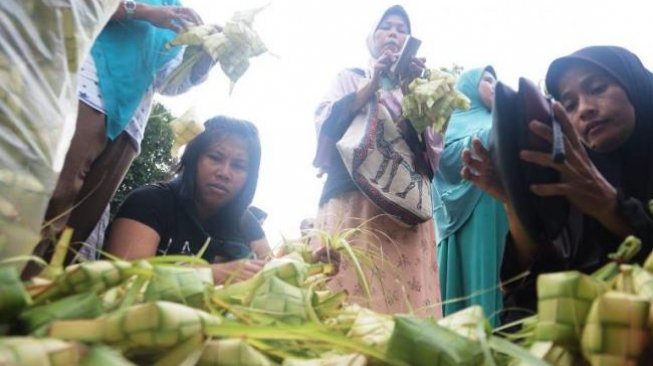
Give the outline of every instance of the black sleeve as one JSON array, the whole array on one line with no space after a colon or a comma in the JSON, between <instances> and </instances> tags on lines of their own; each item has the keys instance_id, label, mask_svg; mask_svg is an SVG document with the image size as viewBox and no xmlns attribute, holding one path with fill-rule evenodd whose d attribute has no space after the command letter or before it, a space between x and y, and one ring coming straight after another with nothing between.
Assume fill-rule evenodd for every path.
<instances>
[{"instance_id":1,"label":"black sleeve","mask_svg":"<svg viewBox=\"0 0 653 366\"><path fill-rule=\"evenodd\" d=\"M647 206L640 201L634 198L628 197L620 190L617 191L617 211L620 216L630 227L634 229L634 235L638 237L642 242L642 247L637 257L637 262L642 262L650 253L653 248L653 220Z\"/></svg>"},{"instance_id":2,"label":"black sleeve","mask_svg":"<svg viewBox=\"0 0 653 366\"><path fill-rule=\"evenodd\" d=\"M350 93L331 105L331 112L328 118L326 119L321 128L320 133L324 134L334 141L339 141L347 130L356 115L351 113L350 114L351 106L355 100L356 93Z\"/></svg>"},{"instance_id":3,"label":"black sleeve","mask_svg":"<svg viewBox=\"0 0 653 366\"><path fill-rule=\"evenodd\" d=\"M530 268L523 268L519 265L517 249L512 235L508 233L502 260L500 276L502 284L504 306L504 310L501 315L501 320L503 324L511 323L520 319L537 313L537 278L538 274L563 270L565 266L563 261L551 251L542 251L537 257ZM530 271L527 275L523 276L525 271Z\"/></svg>"},{"instance_id":4,"label":"black sleeve","mask_svg":"<svg viewBox=\"0 0 653 366\"><path fill-rule=\"evenodd\" d=\"M244 237L246 241L250 243L253 241L260 240L265 238L265 234L261 226L258 222L253 214L248 210L246 210L241 221L241 229Z\"/></svg>"},{"instance_id":5,"label":"black sleeve","mask_svg":"<svg viewBox=\"0 0 653 366\"><path fill-rule=\"evenodd\" d=\"M146 185L131 192L122 204L115 218L126 218L134 220L144 224L150 227L158 233L160 237L165 237L166 228L172 225L170 214L171 210L169 206L171 203L171 192L163 187L152 185Z\"/></svg>"}]
</instances>

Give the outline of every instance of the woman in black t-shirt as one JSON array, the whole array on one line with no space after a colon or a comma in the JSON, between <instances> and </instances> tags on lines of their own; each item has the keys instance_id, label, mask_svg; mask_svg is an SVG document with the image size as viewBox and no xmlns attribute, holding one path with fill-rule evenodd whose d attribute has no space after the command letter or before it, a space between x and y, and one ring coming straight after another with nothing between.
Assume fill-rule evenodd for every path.
<instances>
[{"instance_id":1,"label":"woman in black t-shirt","mask_svg":"<svg viewBox=\"0 0 653 366\"><path fill-rule=\"evenodd\" d=\"M134 190L123 203L110 230L107 245L109 253L127 259L135 259L168 254L196 255L201 251L205 243L210 240L201 256L212 264L215 282L219 283L232 276L238 279L249 278L260 270L271 251L260 225L248 209L256 190L260 160L260 143L256 127L249 122L225 117L216 117L205 122L205 131L190 142L181 158L176 177L169 182L147 185Z\"/></svg>"}]
</instances>

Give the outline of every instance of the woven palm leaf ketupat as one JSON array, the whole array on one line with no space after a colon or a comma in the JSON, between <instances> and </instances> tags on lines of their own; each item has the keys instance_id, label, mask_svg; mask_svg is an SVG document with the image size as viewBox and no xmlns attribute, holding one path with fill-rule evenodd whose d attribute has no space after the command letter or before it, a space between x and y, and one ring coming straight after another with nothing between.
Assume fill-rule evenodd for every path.
<instances>
[{"instance_id":1,"label":"woven palm leaf ketupat","mask_svg":"<svg viewBox=\"0 0 653 366\"><path fill-rule=\"evenodd\" d=\"M207 342L199 359L197 365L200 366L225 365L248 365L271 366L276 365L264 355L242 339L233 338L235 339L229 339L211 340Z\"/></svg>"},{"instance_id":2,"label":"woven palm leaf ketupat","mask_svg":"<svg viewBox=\"0 0 653 366\"><path fill-rule=\"evenodd\" d=\"M75 340L89 342L104 342L108 344L121 344L125 347L172 347L184 341L197 334L202 334L205 326L220 324L220 319L198 310L176 303L161 301L140 304L91 320L74 320L53 322L50 326L48 334L52 337L67 340Z\"/></svg>"},{"instance_id":3,"label":"woven palm leaf ketupat","mask_svg":"<svg viewBox=\"0 0 653 366\"><path fill-rule=\"evenodd\" d=\"M641 363L646 350L650 348L650 329L652 329L651 318L651 305L650 301L635 295L617 292L608 292L601 296L593 303L584 328L581 341L584 356L593 365L628 365L651 364L649 363Z\"/></svg>"},{"instance_id":4,"label":"woven palm leaf ketupat","mask_svg":"<svg viewBox=\"0 0 653 366\"><path fill-rule=\"evenodd\" d=\"M35 300L39 302L50 298L73 293L80 293L90 291L97 292L105 290L119 284L134 274L133 269L139 265L151 271L151 266L146 262L142 261L135 265L129 262L117 260L115 261L104 260L102 261L84 262L67 267L62 275L55 278L54 285L49 289L38 295Z\"/></svg>"},{"instance_id":5,"label":"woven palm leaf ketupat","mask_svg":"<svg viewBox=\"0 0 653 366\"><path fill-rule=\"evenodd\" d=\"M419 137L428 127L432 127L438 133L444 134L446 130L448 121L451 115L456 109L465 110L469 109L469 99L455 88L456 77L448 72L434 69L427 71L426 77L417 78L410 83L408 87L408 92L402 102L402 109L405 117L410 120Z\"/></svg>"},{"instance_id":6,"label":"woven palm leaf ketupat","mask_svg":"<svg viewBox=\"0 0 653 366\"><path fill-rule=\"evenodd\" d=\"M578 364L578 359L575 354L571 352L564 347L557 345L551 341L537 341L532 344L529 349L531 353L540 359L556 366L574 366ZM520 366L527 366L527 363L520 363Z\"/></svg>"},{"instance_id":7,"label":"woven palm leaf ketupat","mask_svg":"<svg viewBox=\"0 0 653 366\"><path fill-rule=\"evenodd\" d=\"M538 321L535 331L535 340L542 341L552 341L557 344L563 345L573 350L579 347L578 340L585 324L585 319L595 298L607 291L607 285L577 271L562 272L543 274L538 277L537 282L538 308Z\"/></svg>"},{"instance_id":8,"label":"woven palm leaf ketupat","mask_svg":"<svg viewBox=\"0 0 653 366\"><path fill-rule=\"evenodd\" d=\"M198 308L202 308L203 301L208 288L214 286L212 269L209 267L186 267L163 265L154 266L152 275L144 295L146 301L150 301L163 300L186 304Z\"/></svg>"},{"instance_id":9,"label":"woven palm leaf ketupat","mask_svg":"<svg viewBox=\"0 0 653 366\"><path fill-rule=\"evenodd\" d=\"M249 58L257 56L268 50L253 27L254 17L265 7L236 12L223 28L202 26L188 28L169 43L169 46L178 45L188 45L181 65L170 74L166 82L171 88L180 84L191 71L193 67L201 58L202 53L206 52L214 61L220 63L221 68L231 81L230 90L249 67Z\"/></svg>"},{"instance_id":10,"label":"woven palm leaf ketupat","mask_svg":"<svg viewBox=\"0 0 653 366\"><path fill-rule=\"evenodd\" d=\"M57 339L24 337L8 337L4 338L0 338L0 365L42 366L67 366L79 364L80 356L79 350L75 344Z\"/></svg>"},{"instance_id":11,"label":"woven palm leaf ketupat","mask_svg":"<svg viewBox=\"0 0 653 366\"><path fill-rule=\"evenodd\" d=\"M491 327L484 314L482 307L475 305L461 310L438 320L438 324L449 329L453 330L464 337L475 341L479 341L479 324L484 336L491 334Z\"/></svg>"}]
</instances>

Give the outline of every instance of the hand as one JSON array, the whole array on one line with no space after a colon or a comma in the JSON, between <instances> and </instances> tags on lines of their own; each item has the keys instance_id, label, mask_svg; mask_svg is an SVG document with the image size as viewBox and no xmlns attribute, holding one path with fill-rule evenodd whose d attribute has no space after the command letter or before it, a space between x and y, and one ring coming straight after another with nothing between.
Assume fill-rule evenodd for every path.
<instances>
[{"instance_id":1,"label":"hand","mask_svg":"<svg viewBox=\"0 0 653 366\"><path fill-rule=\"evenodd\" d=\"M372 81L378 90L379 87L379 83L381 76L388 71L391 65L396 61L398 56L387 49L383 54L376 59L373 66L372 75Z\"/></svg>"},{"instance_id":2,"label":"hand","mask_svg":"<svg viewBox=\"0 0 653 366\"><path fill-rule=\"evenodd\" d=\"M334 275L338 273L341 259L340 253L332 249L328 249L325 245L312 252L312 262L332 263L334 267L334 271L329 275Z\"/></svg>"},{"instance_id":3,"label":"hand","mask_svg":"<svg viewBox=\"0 0 653 366\"><path fill-rule=\"evenodd\" d=\"M217 284L221 284L227 282L236 282L245 280L251 278L261 270L265 264L265 260L254 260L244 259L242 260L238 260L225 263L217 263L211 265L213 272L214 282Z\"/></svg>"},{"instance_id":4,"label":"hand","mask_svg":"<svg viewBox=\"0 0 653 366\"><path fill-rule=\"evenodd\" d=\"M502 203L508 203L508 197L502 184L494 167L489 153L478 138L472 139L472 149L474 153L469 149L465 149L462 154L463 167L461 171L462 178L470 181Z\"/></svg>"},{"instance_id":5,"label":"hand","mask_svg":"<svg viewBox=\"0 0 653 366\"><path fill-rule=\"evenodd\" d=\"M424 58L418 58L414 57L411 61L407 75L401 75L401 89L403 94L406 95L409 93L408 87L411 82L422 75L426 67L425 65L426 59Z\"/></svg>"},{"instance_id":6,"label":"hand","mask_svg":"<svg viewBox=\"0 0 653 366\"><path fill-rule=\"evenodd\" d=\"M421 58L415 57L411 60L411 64L409 66L410 71L413 78L419 77L424 71L426 67L425 62L426 62L426 58L420 57Z\"/></svg>"},{"instance_id":7,"label":"hand","mask_svg":"<svg viewBox=\"0 0 653 366\"><path fill-rule=\"evenodd\" d=\"M548 184L535 184L530 187L532 192L540 196L564 196L579 210L585 214L596 218L601 221L613 213L617 203L617 191L602 175L589 158L585 149L578 135L570 123L565 112L558 102L553 107L555 115L564 133L564 139L566 158L563 163L554 163L550 153L524 150L520 152L521 159L525 161L554 169L560 173L560 182ZM539 121L531 121L528 128L535 134L545 139L551 143L553 139L553 133L551 127Z\"/></svg>"},{"instance_id":8,"label":"hand","mask_svg":"<svg viewBox=\"0 0 653 366\"><path fill-rule=\"evenodd\" d=\"M142 20L147 21L156 27L168 29L176 32L180 32L189 27L204 24L201 18L192 8L169 6L150 6L142 5L143 7Z\"/></svg>"}]
</instances>

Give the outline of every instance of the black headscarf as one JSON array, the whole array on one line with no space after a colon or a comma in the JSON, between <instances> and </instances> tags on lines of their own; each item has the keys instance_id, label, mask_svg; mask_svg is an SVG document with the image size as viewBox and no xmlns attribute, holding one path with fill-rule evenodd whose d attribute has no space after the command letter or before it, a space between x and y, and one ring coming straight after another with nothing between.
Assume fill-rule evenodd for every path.
<instances>
[{"instance_id":1,"label":"black headscarf","mask_svg":"<svg viewBox=\"0 0 653 366\"><path fill-rule=\"evenodd\" d=\"M567 56L554 60L549 67L546 77L546 87L556 100L560 97L559 83L562 76L572 64L584 63L596 66L613 78L624 90L635 110L636 120L633 133L621 147L609 153L599 153L587 148L590 158L602 174L618 190L617 205L618 214L633 228L634 232L642 241L642 249L634 259L640 263L650 254L653 238L653 220L648 210L648 200L653 198L653 106L653 75L643 65L637 56L624 48L611 46L592 46L577 51ZM595 219L572 210L566 230L551 244L560 250L540 253L531 268L531 274L520 283L509 287L504 302L506 309L528 309L532 312L536 312L536 279L538 274L572 269L590 273L608 260L607 254L616 250L622 238L617 237ZM516 259L516 252L514 244L506 246L501 278L508 279L518 274L522 269L511 265ZM517 310L508 311L503 316L504 322L510 322L526 315Z\"/></svg>"},{"instance_id":2,"label":"black headscarf","mask_svg":"<svg viewBox=\"0 0 653 366\"><path fill-rule=\"evenodd\" d=\"M607 153L598 153L588 149L591 159L606 178L626 195L647 203L653 196L653 74L646 68L635 54L621 47L611 46L591 46L579 50L567 56L554 60L549 67L546 77L546 87L557 100L559 96L559 82L561 77L571 64L578 63L589 63L603 70L610 76L623 88L634 108L636 116L635 128L632 134L622 147L613 152Z\"/></svg>"}]
</instances>

